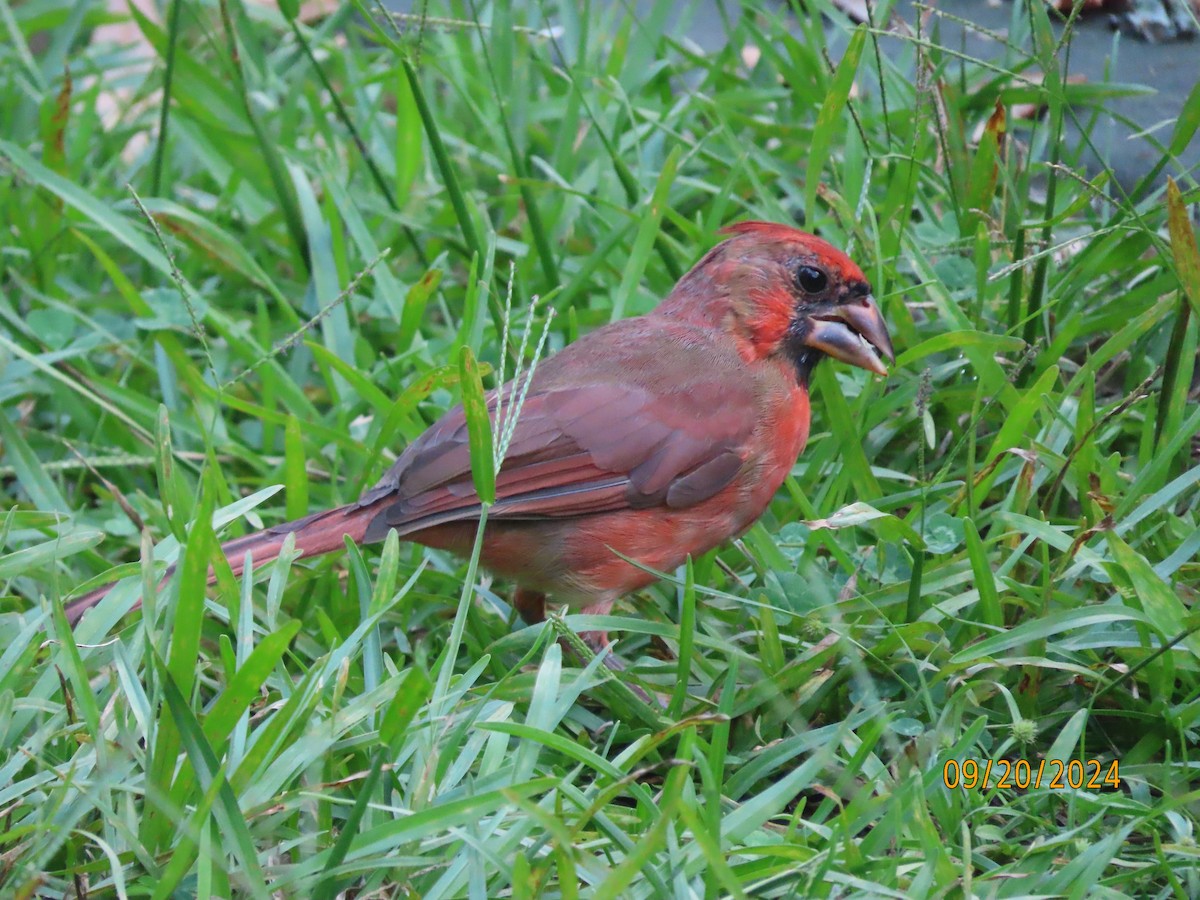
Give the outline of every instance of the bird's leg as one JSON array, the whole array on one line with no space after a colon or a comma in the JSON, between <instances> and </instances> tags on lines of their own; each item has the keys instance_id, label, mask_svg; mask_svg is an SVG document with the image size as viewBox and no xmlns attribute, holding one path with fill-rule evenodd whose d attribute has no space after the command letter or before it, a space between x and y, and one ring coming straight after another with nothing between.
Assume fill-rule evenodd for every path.
<instances>
[{"instance_id":1,"label":"bird's leg","mask_svg":"<svg viewBox=\"0 0 1200 900\"><path fill-rule=\"evenodd\" d=\"M519 586L514 593L513 604L523 622L529 625L535 625L545 621L545 609L546 595L541 592Z\"/></svg>"}]
</instances>

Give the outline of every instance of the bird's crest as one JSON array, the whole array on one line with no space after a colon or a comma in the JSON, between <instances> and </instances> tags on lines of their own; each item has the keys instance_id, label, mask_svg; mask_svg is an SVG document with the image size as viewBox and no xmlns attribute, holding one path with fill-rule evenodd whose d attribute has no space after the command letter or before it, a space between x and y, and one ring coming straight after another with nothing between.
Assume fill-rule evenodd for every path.
<instances>
[{"instance_id":1,"label":"bird's crest","mask_svg":"<svg viewBox=\"0 0 1200 900\"><path fill-rule=\"evenodd\" d=\"M717 233L732 235L757 234L765 238L781 240L810 238L808 234L793 227L777 223L752 220L725 225Z\"/></svg>"},{"instance_id":2,"label":"bird's crest","mask_svg":"<svg viewBox=\"0 0 1200 900\"><path fill-rule=\"evenodd\" d=\"M760 242L803 248L807 252L819 255L825 266L835 269L847 280L863 280L864 276L858 266L844 253L824 239L795 227L783 224L752 220L726 225L717 232L732 238L749 236Z\"/></svg>"}]
</instances>

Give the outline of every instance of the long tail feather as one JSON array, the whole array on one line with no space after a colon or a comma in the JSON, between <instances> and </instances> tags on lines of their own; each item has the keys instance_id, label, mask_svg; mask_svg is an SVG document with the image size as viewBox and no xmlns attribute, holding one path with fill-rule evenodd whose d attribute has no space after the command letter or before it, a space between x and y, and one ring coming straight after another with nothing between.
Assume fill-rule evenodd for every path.
<instances>
[{"instance_id":1,"label":"long tail feather","mask_svg":"<svg viewBox=\"0 0 1200 900\"><path fill-rule=\"evenodd\" d=\"M295 547L301 559L323 554L342 548L347 535L357 543L362 543L369 523L379 512L378 506L349 505L317 513L224 543L221 548L235 575L239 575L243 572L247 555L252 553L256 567L272 561L278 557L288 534L295 534ZM107 585L82 596L68 604L65 611L68 622L74 626L87 611L101 601L114 586ZM174 564L164 572L163 583L170 577L176 568ZM209 583L215 582L215 573L210 570Z\"/></svg>"}]
</instances>

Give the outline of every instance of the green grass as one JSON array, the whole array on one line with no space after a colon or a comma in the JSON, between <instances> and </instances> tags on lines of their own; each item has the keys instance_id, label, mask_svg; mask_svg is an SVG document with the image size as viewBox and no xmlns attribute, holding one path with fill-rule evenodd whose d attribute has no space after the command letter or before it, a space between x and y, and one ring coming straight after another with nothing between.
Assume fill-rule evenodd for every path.
<instances>
[{"instance_id":1,"label":"green grass","mask_svg":"<svg viewBox=\"0 0 1200 900\"><path fill-rule=\"evenodd\" d=\"M1162 160L1139 186L1081 168L1084 147L1059 141L1065 122L1091 127L1123 85L1066 83L1042 5L1015 5L1006 58L985 65L942 43L936 25L907 36L790 21L787 10L725 8L730 44L707 56L681 40L664 1L638 22L619 4L427 4L444 22L366 25L351 8L315 28L242 3L174 2L165 27L140 23L156 54L139 73L128 50L88 43L100 7L57 0L0 1L0 584L0 892L5 896L420 896L425 897L1196 896L1200 687L1200 407L1195 386L1200 259L1187 213L1200 191L1173 160L1200 125L1200 87L1189 94L1179 119L1142 137ZM512 345L549 327L548 351L607 321L649 310L730 220L802 221L854 255L872 280L900 356L887 382L833 363L817 370L811 442L767 514L746 536L624 603L604 624L578 617L521 629L502 585L453 558L398 542L203 587L216 540L352 499L476 377L498 369L511 271ZM1002 759L1119 761L1120 787L1070 789L944 786L946 765ZM638 681L670 699L656 711L595 664L580 668L552 637L598 623L613 629ZM133 576L72 634L61 604L93 579ZM154 559L186 554L181 573L139 613L123 614L153 574ZM1046 114L976 133L996 108L1034 100ZM129 89L121 120L106 128L94 112L99 91Z\"/></svg>"}]
</instances>

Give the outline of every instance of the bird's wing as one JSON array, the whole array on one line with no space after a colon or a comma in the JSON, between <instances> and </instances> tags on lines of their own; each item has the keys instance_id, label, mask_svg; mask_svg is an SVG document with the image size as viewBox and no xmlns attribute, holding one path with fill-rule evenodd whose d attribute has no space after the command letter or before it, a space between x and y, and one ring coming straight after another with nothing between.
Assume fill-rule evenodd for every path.
<instances>
[{"instance_id":1,"label":"bird's wing","mask_svg":"<svg viewBox=\"0 0 1200 900\"><path fill-rule=\"evenodd\" d=\"M686 508L713 496L732 481L743 466L757 415L752 379L723 379L717 371L679 383L678 371L655 378L654 367L665 363L641 360L637 379L610 379L576 385L535 381L521 409L496 481L496 502L489 511L489 518L528 519L571 517L625 509L653 507ZM382 538L391 526L406 532L478 516L480 505L472 479L465 416L460 406L448 413L405 450L385 478L361 500L382 510L367 531L366 540ZM489 397L494 433L503 429L495 424L496 397Z\"/></svg>"}]
</instances>

